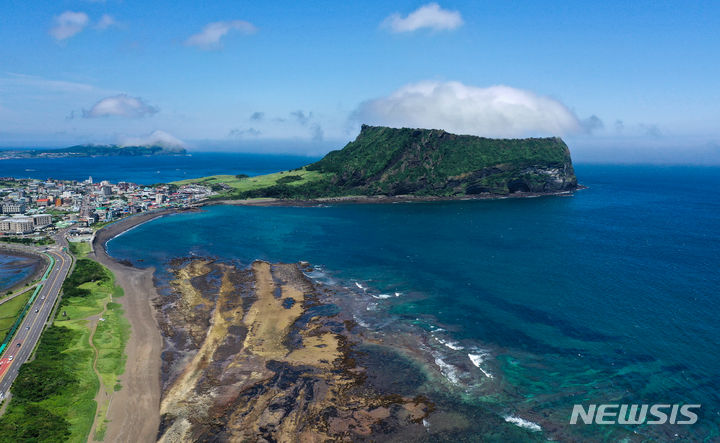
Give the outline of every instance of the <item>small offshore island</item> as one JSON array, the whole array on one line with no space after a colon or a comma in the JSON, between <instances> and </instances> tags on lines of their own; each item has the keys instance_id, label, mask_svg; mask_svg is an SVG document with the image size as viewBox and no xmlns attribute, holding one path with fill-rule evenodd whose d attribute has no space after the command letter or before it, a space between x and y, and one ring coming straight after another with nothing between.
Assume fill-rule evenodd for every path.
<instances>
[{"instance_id":1,"label":"small offshore island","mask_svg":"<svg viewBox=\"0 0 720 443\"><path fill-rule=\"evenodd\" d=\"M168 155L182 155L186 154L186 149L179 147L171 147L156 145L130 146L110 145L101 145L90 144L86 145L77 145L65 148L55 149L10 149L0 150L0 160L9 159L50 158L89 157L126 156L145 156Z\"/></svg>"},{"instance_id":2,"label":"small offshore island","mask_svg":"<svg viewBox=\"0 0 720 443\"><path fill-rule=\"evenodd\" d=\"M372 201L390 198L394 200L419 200L550 195L572 192L578 188L568 146L559 138L495 139L466 135L455 135L442 130L379 127L363 125L359 136L340 150L332 151L319 161L298 169L255 177L222 175L180 181L173 183L179 185L196 184L209 186L219 194L214 199L233 200L268 199L317 201L330 200Z\"/></svg>"}]
</instances>

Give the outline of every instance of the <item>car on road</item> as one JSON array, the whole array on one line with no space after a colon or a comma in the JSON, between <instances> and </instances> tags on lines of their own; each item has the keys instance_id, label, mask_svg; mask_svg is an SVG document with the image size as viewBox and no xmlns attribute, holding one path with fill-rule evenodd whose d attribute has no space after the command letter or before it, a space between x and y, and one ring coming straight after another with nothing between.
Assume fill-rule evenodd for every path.
<instances>
[{"instance_id":1,"label":"car on road","mask_svg":"<svg viewBox=\"0 0 720 443\"><path fill-rule=\"evenodd\" d=\"M35 309L35 313L38 313L39 311L39 309Z\"/></svg>"},{"instance_id":2,"label":"car on road","mask_svg":"<svg viewBox=\"0 0 720 443\"><path fill-rule=\"evenodd\" d=\"M12 361L14 357L12 356L11 356L7 359L10 361Z\"/></svg>"},{"instance_id":3,"label":"car on road","mask_svg":"<svg viewBox=\"0 0 720 443\"><path fill-rule=\"evenodd\" d=\"M20 347L21 345L21 344L19 341L17 344L17 347Z\"/></svg>"},{"instance_id":4,"label":"car on road","mask_svg":"<svg viewBox=\"0 0 720 443\"><path fill-rule=\"evenodd\" d=\"M24 329L29 330L30 328L30 326L26 326L26 328Z\"/></svg>"}]
</instances>

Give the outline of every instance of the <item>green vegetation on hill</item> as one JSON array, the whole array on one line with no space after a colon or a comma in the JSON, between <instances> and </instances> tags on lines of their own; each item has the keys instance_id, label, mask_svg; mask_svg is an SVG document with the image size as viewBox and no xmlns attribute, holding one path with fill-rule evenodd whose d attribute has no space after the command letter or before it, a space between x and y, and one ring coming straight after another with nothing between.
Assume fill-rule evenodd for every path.
<instances>
[{"instance_id":1,"label":"green vegetation on hill","mask_svg":"<svg viewBox=\"0 0 720 443\"><path fill-rule=\"evenodd\" d=\"M505 195L518 192L549 193L576 189L577 185L568 147L560 138L494 139L464 135L456 135L440 130L376 127L363 125L361 133L341 150L331 152L319 161L296 170L256 177L216 176L193 180L186 180L177 184L198 183L209 185L221 193L220 198L267 198L306 199L343 196L405 195L428 196L457 196L481 194L494 195Z\"/></svg>"},{"instance_id":2,"label":"green vegetation on hill","mask_svg":"<svg viewBox=\"0 0 720 443\"><path fill-rule=\"evenodd\" d=\"M308 166L308 169L333 175L332 184L346 193L357 193L365 195L398 195L405 194L445 196L486 193L506 194L519 191L530 192L549 192L575 188L576 183L567 146L560 138L499 139L451 134L441 130L407 129L363 126L360 135L343 149L331 152L318 162ZM556 173L559 178L559 183L553 178Z\"/></svg>"},{"instance_id":3,"label":"green vegetation on hill","mask_svg":"<svg viewBox=\"0 0 720 443\"><path fill-rule=\"evenodd\" d=\"M306 188L314 184L326 182L327 175L316 171L311 171L304 167L296 170L286 171L254 177L226 175L211 176L198 179L189 179L173 183L180 185L195 183L207 186L225 196L253 195L245 198L262 197L287 198L292 198L305 192Z\"/></svg>"}]
</instances>

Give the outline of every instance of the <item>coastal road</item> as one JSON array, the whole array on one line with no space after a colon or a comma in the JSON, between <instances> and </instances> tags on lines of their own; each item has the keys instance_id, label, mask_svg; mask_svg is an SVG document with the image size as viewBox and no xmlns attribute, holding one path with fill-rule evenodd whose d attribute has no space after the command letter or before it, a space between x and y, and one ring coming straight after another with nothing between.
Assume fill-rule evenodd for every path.
<instances>
[{"instance_id":1,"label":"coastal road","mask_svg":"<svg viewBox=\"0 0 720 443\"><path fill-rule=\"evenodd\" d=\"M16 333L0 358L0 399L4 399L18 374L20 366L25 363L36 345L51 314L60 292L62 284L68 273L72 264L72 258L63 250L64 242L58 242L59 246L49 249L45 252L54 258L55 263L47 278L41 282L42 286Z\"/></svg>"}]
</instances>

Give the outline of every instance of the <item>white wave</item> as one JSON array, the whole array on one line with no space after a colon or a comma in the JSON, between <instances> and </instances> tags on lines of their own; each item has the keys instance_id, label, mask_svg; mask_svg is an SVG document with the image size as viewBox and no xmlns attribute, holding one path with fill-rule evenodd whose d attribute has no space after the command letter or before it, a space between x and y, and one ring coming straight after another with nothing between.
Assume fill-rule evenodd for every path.
<instances>
[{"instance_id":1,"label":"white wave","mask_svg":"<svg viewBox=\"0 0 720 443\"><path fill-rule=\"evenodd\" d=\"M359 282L355 282L355 285L360 289L364 291L368 290L366 289L368 288L366 288L361 284Z\"/></svg>"},{"instance_id":2,"label":"white wave","mask_svg":"<svg viewBox=\"0 0 720 443\"><path fill-rule=\"evenodd\" d=\"M377 295L370 295L374 298L379 299L386 299L391 298L391 295L387 294L381 294Z\"/></svg>"},{"instance_id":3,"label":"white wave","mask_svg":"<svg viewBox=\"0 0 720 443\"><path fill-rule=\"evenodd\" d=\"M535 423L513 415L509 415L504 417L505 421L516 425L517 426L536 432L542 431L541 426Z\"/></svg>"},{"instance_id":4,"label":"white wave","mask_svg":"<svg viewBox=\"0 0 720 443\"><path fill-rule=\"evenodd\" d=\"M400 292L396 292L394 293L395 297L398 297L402 295L402 293Z\"/></svg>"},{"instance_id":5,"label":"white wave","mask_svg":"<svg viewBox=\"0 0 720 443\"><path fill-rule=\"evenodd\" d=\"M353 319L354 319L356 323L362 327L367 328L369 327L369 324L363 321L358 317L355 315L353 315Z\"/></svg>"},{"instance_id":6,"label":"white wave","mask_svg":"<svg viewBox=\"0 0 720 443\"><path fill-rule=\"evenodd\" d=\"M450 340L448 340L442 339L435 336L433 336L437 341L452 350L458 351L463 349L465 348L458 343Z\"/></svg>"},{"instance_id":7,"label":"white wave","mask_svg":"<svg viewBox=\"0 0 720 443\"><path fill-rule=\"evenodd\" d=\"M494 378L493 375L481 367L481 365L484 361L484 360L488 355L487 353L477 354L468 353L467 355L473 364L475 366L482 371L485 376L491 379Z\"/></svg>"},{"instance_id":8,"label":"white wave","mask_svg":"<svg viewBox=\"0 0 720 443\"><path fill-rule=\"evenodd\" d=\"M435 364L439 367L442 374L447 379L452 383L458 385L460 382L457 369L453 365L449 364L436 355L435 357Z\"/></svg>"},{"instance_id":9,"label":"white wave","mask_svg":"<svg viewBox=\"0 0 720 443\"><path fill-rule=\"evenodd\" d=\"M376 311L377 309L377 303L368 303L367 307L366 305L366 310L371 311Z\"/></svg>"}]
</instances>

